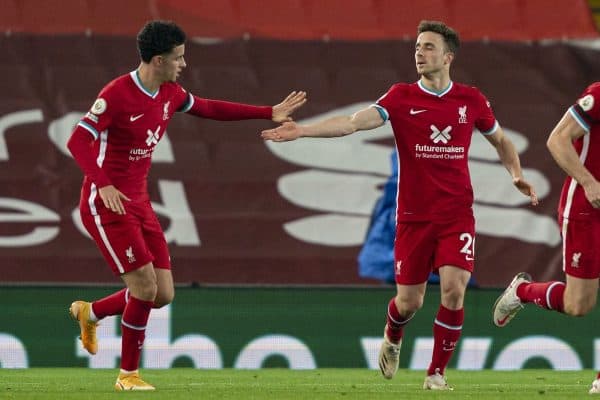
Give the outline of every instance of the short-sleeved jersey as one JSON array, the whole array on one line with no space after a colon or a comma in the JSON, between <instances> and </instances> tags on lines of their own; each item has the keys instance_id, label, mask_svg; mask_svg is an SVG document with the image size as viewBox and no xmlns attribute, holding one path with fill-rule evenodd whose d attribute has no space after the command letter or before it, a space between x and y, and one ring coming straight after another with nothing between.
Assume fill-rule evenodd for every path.
<instances>
[{"instance_id":1,"label":"short-sleeved jersey","mask_svg":"<svg viewBox=\"0 0 600 400\"><path fill-rule=\"evenodd\" d=\"M569 108L569 112L587 133L572 143L582 163L596 179L600 179L600 82L596 82L586 88L574 105ZM570 176L566 177L562 190L558 210L560 217L568 219L600 218L600 210L594 208L587 200L583 188Z\"/></svg>"},{"instance_id":2,"label":"short-sleeved jersey","mask_svg":"<svg viewBox=\"0 0 600 400\"><path fill-rule=\"evenodd\" d=\"M193 105L194 97L176 83L172 82L163 83L155 93L149 92L143 85L136 70L112 81L102 89L89 112L81 120L78 125L91 133L96 139L93 143L97 164L116 187L133 201L148 200L147 185L147 177L151 164L151 157L156 145L164 135L172 115L177 111L188 111ZM90 193L96 190L94 183L86 175L83 185L83 198L88 198Z\"/></svg>"},{"instance_id":3,"label":"short-sleeved jersey","mask_svg":"<svg viewBox=\"0 0 600 400\"><path fill-rule=\"evenodd\" d=\"M484 135L492 134L496 131L498 124L487 100L477 88L451 82L445 90L439 93L429 90L420 81L410 84L401 83L393 85L386 94L379 99L375 105L384 119L389 119L393 128L399 159L398 203L397 221L438 221L466 215L472 215L473 193L468 166L468 153L474 128L478 128Z\"/></svg>"}]
</instances>

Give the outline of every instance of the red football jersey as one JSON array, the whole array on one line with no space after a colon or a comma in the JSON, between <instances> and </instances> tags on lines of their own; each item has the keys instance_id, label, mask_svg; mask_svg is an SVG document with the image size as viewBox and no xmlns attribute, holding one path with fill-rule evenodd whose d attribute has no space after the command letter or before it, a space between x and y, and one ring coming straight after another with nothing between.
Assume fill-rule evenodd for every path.
<instances>
[{"instance_id":1,"label":"red football jersey","mask_svg":"<svg viewBox=\"0 0 600 400\"><path fill-rule=\"evenodd\" d=\"M596 179L600 179L600 81L589 86L582 94L575 104L568 109L570 113L587 133L573 143L581 161L584 165ZM593 208L586 198L583 188L571 177L567 175L562 190L558 210L561 217L569 219L584 219L592 217L596 218L600 217L600 210Z\"/></svg>"},{"instance_id":2,"label":"red football jersey","mask_svg":"<svg viewBox=\"0 0 600 400\"><path fill-rule=\"evenodd\" d=\"M189 94L177 83L169 82L162 84L156 92L151 93L142 85L136 70L112 81L103 88L91 109L77 125L92 133L95 139L93 143L97 163L102 169L112 184L132 200L148 200L147 177L151 164L151 157L156 145L165 133L168 124L175 111L187 111L193 105L193 96ZM94 183L86 175L83 185L84 198L96 198L88 195L96 189ZM95 206L90 203L90 209Z\"/></svg>"},{"instance_id":3,"label":"red football jersey","mask_svg":"<svg viewBox=\"0 0 600 400\"><path fill-rule=\"evenodd\" d=\"M409 84L402 83L393 85L386 94L379 99L375 105L384 119L389 119L393 128L399 159L399 174L397 207L397 221L428 221L441 220L459 216L472 215L473 193L468 166L468 152L474 127L478 128L483 134L492 134L497 130L498 124L487 100L477 88L451 82L445 90L439 93L429 90L419 82Z\"/></svg>"}]
</instances>

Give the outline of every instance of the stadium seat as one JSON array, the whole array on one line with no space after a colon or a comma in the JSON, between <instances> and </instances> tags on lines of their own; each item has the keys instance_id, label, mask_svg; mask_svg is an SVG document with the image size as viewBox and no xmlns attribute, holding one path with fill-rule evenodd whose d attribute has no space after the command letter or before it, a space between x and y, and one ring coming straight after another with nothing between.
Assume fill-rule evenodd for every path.
<instances>
[{"instance_id":1,"label":"stadium seat","mask_svg":"<svg viewBox=\"0 0 600 400\"><path fill-rule=\"evenodd\" d=\"M239 1L240 26L246 32L250 34L250 37L258 35L263 37L289 39L301 39L304 37L306 28L308 25L306 8L302 4L304 0L286 0L285 5L272 7L267 10L263 7L257 7L255 3L246 1Z\"/></svg>"},{"instance_id":2,"label":"stadium seat","mask_svg":"<svg viewBox=\"0 0 600 400\"><path fill-rule=\"evenodd\" d=\"M415 38L418 24L422 20L441 20L451 25L450 17L453 13L447 0L430 0L418 3L418 6L409 6L399 7L398 0L379 0L379 6L377 9L378 17L381 22L383 31L387 34L398 38L402 38L406 37Z\"/></svg>"},{"instance_id":3,"label":"stadium seat","mask_svg":"<svg viewBox=\"0 0 600 400\"><path fill-rule=\"evenodd\" d=\"M90 15L89 25L92 33L95 34L99 33L111 35L135 35L139 30L147 21L155 19L155 15L152 14L149 0L128 0L125 6L119 7L118 14L115 14L115 8L108 6L104 0L86 0L89 15ZM116 20L124 22L116 23Z\"/></svg>"},{"instance_id":4,"label":"stadium seat","mask_svg":"<svg viewBox=\"0 0 600 400\"><path fill-rule=\"evenodd\" d=\"M0 0L0 10L2 10L0 13L0 33L11 32L18 32L23 30L23 21L19 18L20 14L18 10L18 0Z\"/></svg>"},{"instance_id":5,"label":"stadium seat","mask_svg":"<svg viewBox=\"0 0 600 400\"><path fill-rule=\"evenodd\" d=\"M163 0L152 3L158 13L157 18L176 21L186 32L191 37L216 38L224 38L241 37L243 32L239 25L239 16L234 5L234 1L230 0L213 1L213 0Z\"/></svg>"},{"instance_id":6,"label":"stadium seat","mask_svg":"<svg viewBox=\"0 0 600 400\"><path fill-rule=\"evenodd\" d=\"M326 1L316 0L304 0L303 5L307 11L309 24L316 38L328 37L332 39L336 39L336 32L341 31L345 33L344 39L350 39L354 38L363 40L376 38L381 36L382 28L377 19L374 2L376 1L370 0L349 2L346 0L330 0Z\"/></svg>"},{"instance_id":7,"label":"stadium seat","mask_svg":"<svg viewBox=\"0 0 600 400\"><path fill-rule=\"evenodd\" d=\"M75 33L80 34L86 31L89 25L89 15L86 0L18 0L18 4L21 16L27 16L22 19L23 26L26 31L31 32L49 34L56 32L71 33ZM68 24L66 24L62 16L66 11L63 10L68 10Z\"/></svg>"}]
</instances>

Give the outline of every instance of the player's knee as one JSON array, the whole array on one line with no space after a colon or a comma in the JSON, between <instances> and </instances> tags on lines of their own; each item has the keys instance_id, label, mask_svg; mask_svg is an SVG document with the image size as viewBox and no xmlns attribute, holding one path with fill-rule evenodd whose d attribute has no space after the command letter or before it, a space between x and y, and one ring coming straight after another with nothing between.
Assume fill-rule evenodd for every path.
<instances>
[{"instance_id":1,"label":"player's knee","mask_svg":"<svg viewBox=\"0 0 600 400\"><path fill-rule=\"evenodd\" d=\"M463 304L464 298L464 290L458 287L452 287L442 292L442 303L453 309L459 308Z\"/></svg>"},{"instance_id":2,"label":"player's knee","mask_svg":"<svg viewBox=\"0 0 600 400\"><path fill-rule=\"evenodd\" d=\"M157 295L154 302L153 308L160 308L172 303L172 302L174 298L174 293L172 290L171 292L165 293L157 293Z\"/></svg>"},{"instance_id":3,"label":"player's knee","mask_svg":"<svg viewBox=\"0 0 600 400\"><path fill-rule=\"evenodd\" d=\"M423 298L411 298L401 297L397 299L398 309L399 313L404 316L413 314L423 307Z\"/></svg>"},{"instance_id":4,"label":"player's knee","mask_svg":"<svg viewBox=\"0 0 600 400\"><path fill-rule=\"evenodd\" d=\"M595 304L590 302L584 301L580 301L578 302L566 302L564 306L564 310L566 314L576 317L580 317L584 316L590 312L594 308Z\"/></svg>"},{"instance_id":5,"label":"player's knee","mask_svg":"<svg viewBox=\"0 0 600 400\"><path fill-rule=\"evenodd\" d=\"M152 299L156 298L157 288L158 287L154 284L150 284L146 285L140 289L140 296L144 298L145 299Z\"/></svg>"}]
</instances>

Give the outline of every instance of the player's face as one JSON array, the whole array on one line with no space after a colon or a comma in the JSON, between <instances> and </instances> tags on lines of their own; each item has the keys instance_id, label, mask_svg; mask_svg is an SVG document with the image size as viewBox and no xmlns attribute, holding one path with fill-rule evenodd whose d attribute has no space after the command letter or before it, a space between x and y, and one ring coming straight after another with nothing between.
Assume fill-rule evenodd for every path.
<instances>
[{"instance_id":1,"label":"player's face","mask_svg":"<svg viewBox=\"0 0 600 400\"><path fill-rule=\"evenodd\" d=\"M179 76L182 70L186 67L186 63L184 57L185 45L181 45L176 47L169 53L160 56L162 59L161 66L161 70L163 77L163 81L168 81L175 82Z\"/></svg>"},{"instance_id":2,"label":"player's face","mask_svg":"<svg viewBox=\"0 0 600 400\"><path fill-rule=\"evenodd\" d=\"M418 37L415 46L415 59L417 72L421 75L431 74L443 70L449 63L451 59L451 53L447 52L445 44L442 35L434 32L422 32Z\"/></svg>"}]
</instances>

